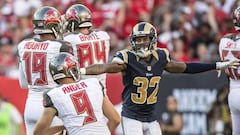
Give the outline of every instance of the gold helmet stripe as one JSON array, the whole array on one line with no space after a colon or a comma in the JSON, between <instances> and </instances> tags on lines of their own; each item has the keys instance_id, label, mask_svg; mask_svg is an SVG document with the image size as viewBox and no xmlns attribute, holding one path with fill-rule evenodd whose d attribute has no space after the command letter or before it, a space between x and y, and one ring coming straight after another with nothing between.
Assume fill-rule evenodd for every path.
<instances>
[{"instance_id":1,"label":"gold helmet stripe","mask_svg":"<svg viewBox=\"0 0 240 135\"><path fill-rule=\"evenodd\" d=\"M148 23L146 23L144 28L144 32L147 32L145 33L150 34L151 29L153 28L152 25L151 25Z\"/></svg>"},{"instance_id":2,"label":"gold helmet stripe","mask_svg":"<svg viewBox=\"0 0 240 135\"><path fill-rule=\"evenodd\" d=\"M144 34L142 35L146 34L150 34L152 29L155 27L153 26L149 23L145 22L146 23L142 22L144 23L140 23L136 25L133 29L132 33L133 35Z\"/></svg>"}]
</instances>

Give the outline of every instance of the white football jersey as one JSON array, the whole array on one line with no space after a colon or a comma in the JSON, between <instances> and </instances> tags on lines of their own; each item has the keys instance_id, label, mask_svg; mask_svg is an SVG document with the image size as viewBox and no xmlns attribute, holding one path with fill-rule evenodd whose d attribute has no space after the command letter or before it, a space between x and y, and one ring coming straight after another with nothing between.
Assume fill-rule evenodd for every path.
<instances>
[{"instance_id":1,"label":"white football jersey","mask_svg":"<svg viewBox=\"0 0 240 135\"><path fill-rule=\"evenodd\" d=\"M20 75L22 75L25 77L20 77L20 79L25 78L29 90L35 91L37 92L46 90L51 89L57 86L57 85L52 78L51 74L49 72L49 62L54 56L60 52L68 52L72 53L72 48L70 44L65 41L51 40L30 39L26 39L19 43L18 48L18 53L20 60L20 64L21 68Z\"/></svg>"},{"instance_id":2,"label":"white football jersey","mask_svg":"<svg viewBox=\"0 0 240 135\"><path fill-rule=\"evenodd\" d=\"M101 31L92 31L89 35L85 35L81 33L71 33L65 36L64 39L66 41L70 42L73 46L74 54L78 59L80 68L86 67L93 64L103 64L107 63L110 49L110 37L107 32ZM106 88L106 81L105 83L106 78L106 74L102 74L100 75L95 76L93 75L88 75L86 76L82 75L81 78L83 79L90 78L94 77L99 79Z\"/></svg>"},{"instance_id":3,"label":"white football jersey","mask_svg":"<svg viewBox=\"0 0 240 135\"><path fill-rule=\"evenodd\" d=\"M234 34L231 34L224 37L220 40L219 49L219 54L221 58L222 61L233 60L239 60L240 58L240 37ZM237 88L239 89L240 87L240 67L236 68L238 69L227 69L226 72L228 75L231 81L230 82L230 86L232 89Z\"/></svg>"},{"instance_id":4,"label":"white football jersey","mask_svg":"<svg viewBox=\"0 0 240 135\"><path fill-rule=\"evenodd\" d=\"M64 125L67 129L70 134L75 135L86 135L84 134L91 135L89 134L96 135L110 135L103 113L102 108L104 93L103 87L100 83L98 79L94 78L90 78L88 79L82 80L78 82L69 84L62 85L59 87L53 89L46 93L45 98L45 107L53 106L56 108L59 118L63 120Z\"/></svg>"}]
</instances>

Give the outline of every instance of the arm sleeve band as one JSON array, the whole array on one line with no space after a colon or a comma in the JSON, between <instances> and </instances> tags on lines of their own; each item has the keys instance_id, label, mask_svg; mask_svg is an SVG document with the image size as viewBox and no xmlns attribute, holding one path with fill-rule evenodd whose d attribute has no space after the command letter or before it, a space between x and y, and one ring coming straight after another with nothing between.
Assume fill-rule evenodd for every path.
<instances>
[{"instance_id":1,"label":"arm sleeve band","mask_svg":"<svg viewBox=\"0 0 240 135\"><path fill-rule=\"evenodd\" d=\"M191 73L191 74L203 72L216 69L216 63L208 63L210 64L204 63L186 63L186 65L187 65L185 70L184 73Z\"/></svg>"}]
</instances>

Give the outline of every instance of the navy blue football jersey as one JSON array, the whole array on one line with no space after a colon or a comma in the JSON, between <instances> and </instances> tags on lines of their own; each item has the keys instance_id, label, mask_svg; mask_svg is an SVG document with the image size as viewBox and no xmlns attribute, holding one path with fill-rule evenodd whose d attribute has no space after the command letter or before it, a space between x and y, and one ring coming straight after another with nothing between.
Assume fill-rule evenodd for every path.
<instances>
[{"instance_id":1,"label":"navy blue football jersey","mask_svg":"<svg viewBox=\"0 0 240 135\"><path fill-rule=\"evenodd\" d=\"M124 89L122 93L123 108L122 109L122 116L130 118L139 120L145 122L155 121L158 117L154 115L155 104L157 103L157 96L159 88L159 84L161 79L161 76L165 68L167 63L170 62L170 58L168 50L158 48L152 52L151 60L147 62L137 56L133 51L129 50L125 50L117 52L115 56L122 60L126 63L127 67L125 71L122 74Z\"/></svg>"}]
</instances>

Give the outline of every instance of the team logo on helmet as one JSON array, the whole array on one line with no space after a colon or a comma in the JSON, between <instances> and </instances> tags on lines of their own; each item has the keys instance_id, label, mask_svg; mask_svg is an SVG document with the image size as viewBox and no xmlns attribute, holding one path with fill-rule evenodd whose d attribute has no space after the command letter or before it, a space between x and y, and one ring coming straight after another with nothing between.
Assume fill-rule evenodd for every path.
<instances>
[{"instance_id":1,"label":"team logo on helmet","mask_svg":"<svg viewBox=\"0 0 240 135\"><path fill-rule=\"evenodd\" d=\"M50 23L51 21L51 23L54 22L59 23L60 21L59 15L60 16L56 11L52 10L48 10L45 15L46 20L45 23L46 24Z\"/></svg>"},{"instance_id":2,"label":"team logo on helmet","mask_svg":"<svg viewBox=\"0 0 240 135\"><path fill-rule=\"evenodd\" d=\"M71 54L63 52L62 52L56 56L52 59L51 60L49 64L49 69L54 81L58 83L57 79L58 80L64 78L69 77L73 78L76 82L77 81L80 79L80 73L78 67L78 63Z\"/></svg>"},{"instance_id":3,"label":"team logo on helmet","mask_svg":"<svg viewBox=\"0 0 240 135\"><path fill-rule=\"evenodd\" d=\"M73 19L73 18L76 19L78 18L76 10L73 8L69 9L69 10L66 14L66 20Z\"/></svg>"},{"instance_id":4,"label":"team logo on helmet","mask_svg":"<svg viewBox=\"0 0 240 135\"><path fill-rule=\"evenodd\" d=\"M73 67L78 66L75 64L77 63L73 61L71 57L70 59L70 56L67 56L65 59L66 64L67 68L67 70L71 69Z\"/></svg>"}]
</instances>

